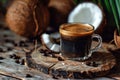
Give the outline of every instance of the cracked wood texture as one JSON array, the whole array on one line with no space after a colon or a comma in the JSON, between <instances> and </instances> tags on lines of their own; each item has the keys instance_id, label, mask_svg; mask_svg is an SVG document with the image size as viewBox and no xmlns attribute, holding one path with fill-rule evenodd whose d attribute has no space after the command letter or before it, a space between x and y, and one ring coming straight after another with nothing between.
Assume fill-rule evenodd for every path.
<instances>
[{"instance_id":1,"label":"cracked wood texture","mask_svg":"<svg viewBox=\"0 0 120 80\"><path fill-rule=\"evenodd\" d=\"M49 56L44 56L44 54L39 52L41 51L39 50L41 50L39 47L38 49L33 51L32 53L28 53L25 55L27 55L26 59L27 57L27 62L28 66L34 68L34 69L38 69L40 71L53 76L57 78L70 78L74 79L75 77L75 79L86 78L91 78L101 76L105 76L110 70L111 69L115 66L116 62L116 60L114 56L110 52L106 51L102 51L102 50L98 52L94 53L93 54L91 58L85 61L75 61L69 60L59 61L59 59L52 56L53 57ZM56 53L51 53L54 54Z\"/></svg>"},{"instance_id":2,"label":"cracked wood texture","mask_svg":"<svg viewBox=\"0 0 120 80\"><path fill-rule=\"evenodd\" d=\"M68 73L59 72L60 73L64 75L62 76L57 76L58 72L57 72L54 70L60 70L60 67L63 68L68 66L59 66L59 64L62 65L64 65L70 62L71 62L71 61L67 60L66 63L61 63L64 62L62 59L59 59L58 55L54 55L55 58L49 57L52 55L47 56L43 54L42 53L42 58L39 50L41 48L39 48L35 50L34 51L35 46L35 42L33 39L32 41L27 39L23 37L21 37L12 32L8 29L0 26L0 80L35 80L46 80L50 79L50 80L58 78L59 79L63 79L63 77L66 77L66 74L67 74L67 78L68 77L73 78L71 72ZM114 54L110 54L112 59L111 58L111 62L113 61L114 63L114 59L113 55L114 55L117 62L117 63L113 69L109 70L109 72L106 76L102 77L96 77L91 79L91 80L96 79L96 80L103 79L113 79L114 78L119 79L120 74L120 68L119 70L120 64L120 54L120 50L115 47L114 45L110 45L106 43L104 43L102 49L101 47L101 51L105 52L103 51L105 50L106 52L106 48L110 52ZM72 61L72 62L71 65L78 65L81 63ZM93 63L86 62L88 66L93 66L93 65ZM37 47L41 47L41 43L38 42ZM26 54L30 54L28 55L27 56L27 61L26 58ZM33 68L27 67L31 65L31 66ZM112 64L111 67L110 67L106 69L112 68ZM27 62L29 62L30 63L28 65ZM94 65L95 66L97 66L97 64ZM33 50L32 52L29 51ZM39 55L39 56L36 55L40 54ZM41 59L42 61L42 62L40 61ZM39 65L36 64L40 63L39 64ZM31 54L34 53L36 54ZM104 55L103 52L102 54ZM81 78L83 78L82 76ZM112 78L110 78L111 76ZM28 60L29 58L29 61ZM99 65L99 62L98 63ZM44 74L45 73L47 74Z\"/></svg>"},{"instance_id":3,"label":"cracked wood texture","mask_svg":"<svg viewBox=\"0 0 120 80\"><path fill-rule=\"evenodd\" d=\"M26 65L26 61L25 52L26 54L25 50L30 50L34 48L34 41L30 41L27 39L19 36L9 30L10 29L4 28L0 28L0 80L43 80L52 79L52 77L36 70L34 69L32 69L27 66ZM37 45L40 46L40 45L41 44Z\"/></svg>"}]
</instances>

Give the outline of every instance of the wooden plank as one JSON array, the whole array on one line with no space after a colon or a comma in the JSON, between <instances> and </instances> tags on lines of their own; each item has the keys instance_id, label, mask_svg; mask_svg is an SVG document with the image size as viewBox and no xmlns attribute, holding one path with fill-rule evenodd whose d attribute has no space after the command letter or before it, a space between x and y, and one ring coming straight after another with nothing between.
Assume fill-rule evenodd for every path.
<instances>
[{"instance_id":1,"label":"wooden plank","mask_svg":"<svg viewBox=\"0 0 120 80\"><path fill-rule=\"evenodd\" d=\"M27 80L39 80L43 79L47 80L48 79L52 80L53 79L52 77L56 78L56 76L52 76L45 74L43 72L37 71L39 70L29 68L26 64L25 58L26 58L24 49L25 50L26 48L26 52L28 49L28 52L34 48L35 46L33 41L31 42L27 40L27 39L17 35L9 30L7 29L1 29L0 32L0 74L5 75L2 77L10 78L12 80L20 80L18 79ZM101 47L100 51L108 51L109 53L108 49L113 51L111 52L113 53L117 53L117 56L116 54L114 55L117 59L118 65L120 61L119 59L118 61L118 57L120 59L118 54L120 51L116 52L117 50L116 51L116 46L106 43L103 43L102 47ZM50 73L53 71L50 71L50 67L52 69L56 66L58 66L58 59L54 58L42 57L43 62L47 62L50 64L48 65L44 64L45 66L49 66L49 71L51 72L47 72ZM118 69L120 66L116 66L118 67L115 67L116 72L114 70L114 74L112 70L112 74L114 75L116 73L116 76L119 77L119 75L117 73L120 73L120 70ZM21 60L25 61L25 63L21 64ZM37 61L37 60L38 59L34 58L35 61L39 62L40 60ZM42 44L38 43L37 45L38 47ZM35 57L36 57L36 55L32 55ZM111 76L111 74L107 75L110 76ZM93 44L97 44L96 42ZM69 62L68 60L67 64ZM61 66L57 67L60 68L60 67ZM71 75L72 74L68 75L71 76ZM53 62L55 63L50 63ZM73 64L76 65L77 65L77 64ZM74 61L72 62L74 63ZM39 57L40 59L40 56ZM3 58L5 59L2 59Z\"/></svg>"},{"instance_id":2,"label":"wooden plank","mask_svg":"<svg viewBox=\"0 0 120 80\"><path fill-rule=\"evenodd\" d=\"M25 79L30 77L31 78L35 78L42 79L51 78L51 77L42 73L35 70L31 69L24 65L22 65L15 63L15 60L14 59L6 58L1 60L0 61L0 74L2 74L13 77L19 79Z\"/></svg>"},{"instance_id":3,"label":"wooden plank","mask_svg":"<svg viewBox=\"0 0 120 80\"><path fill-rule=\"evenodd\" d=\"M101 53L101 50L98 52L93 53L92 57L89 59L85 61L77 61L69 60L59 61L58 58L54 58L50 56L45 56L43 55L47 53L40 53L39 48L38 49L33 51L32 53L28 53L26 59L27 57L27 62L28 66L41 71L51 75L54 76L61 78L61 77L66 78L81 78L90 77L90 78L98 76L103 76L107 74L110 70L111 69L115 66L116 62L116 60L114 56L108 51L103 51L103 49ZM53 53L51 54L55 54L57 53Z\"/></svg>"},{"instance_id":4,"label":"wooden plank","mask_svg":"<svg viewBox=\"0 0 120 80\"><path fill-rule=\"evenodd\" d=\"M50 77L50 76L36 70L32 69L28 67L27 66L25 60L26 60L25 53L24 49L33 49L34 47L34 42L27 41L27 39L23 37L19 36L7 29L3 30L5 29L1 29L0 32L0 74L1 74L7 77L11 77L11 79L20 80L35 80L52 79L52 77ZM39 43L38 46L40 45Z\"/></svg>"}]
</instances>

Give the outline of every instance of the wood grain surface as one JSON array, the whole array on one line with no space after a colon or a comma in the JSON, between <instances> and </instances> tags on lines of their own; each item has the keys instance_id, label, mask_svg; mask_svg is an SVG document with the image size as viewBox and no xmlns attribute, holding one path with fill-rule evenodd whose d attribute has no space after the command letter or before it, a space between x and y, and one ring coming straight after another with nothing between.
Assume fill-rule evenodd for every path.
<instances>
[{"instance_id":1,"label":"wood grain surface","mask_svg":"<svg viewBox=\"0 0 120 80\"><path fill-rule=\"evenodd\" d=\"M40 53L39 48L38 50L34 50L32 53L28 53L26 59L27 57L27 63L29 67L36 69L44 73L46 73L50 75L62 78L73 78L71 79L78 78L76 79L83 78L91 78L100 76L104 76L114 67L116 63L116 59L115 58L112 54L113 53L107 52L109 51L103 52L104 51L100 52L97 52L93 53L92 57L89 59L85 61L79 61L67 60L61 61L57 59L59 58L55 58L50 56L45 56L41 54L43 53ZM54 52L53 54L55 54Z\"/></svg>"},{"instance_id":2,"label":"wood grain surface","mask_svg":"<svg viewBox=\"0 0 120 80\"><path fill-rule=\"evenodd\" d=\"M62 63L63 61L61 59L53 58L42 56L44 57L38 56L37 57L39 57L41 60L48 63L44 63L44 66L45 67L49 67L49 71L51 72L48 72L48 68L45 69L47 70L40 70L42 71L32 68L28 67L26 60L26 53L30 53L32 49L37 54L36 50L34 50L35 46L35 40L29 40L23 37L19 36L9 30L10 29L5 28L1 28L0 26L0 80L46 80L50 79L50 80L58 78L60 79L64 79L60 77L58 77L55 75L53 76L47 73L53 73L55 69L59 70L60 68L67 69L64 67L69 67L67 66L61 66L67 63ZM100 54L105 55L103 54L104 52L111 57L108 58L111 58L108 62L110 61L112 62L108 64L112 66L107 67L107 68L109 71L106 76L102 77L96 77L89 80L91 80L96 79L94 80L104 79L108 79L115 80L112 78L119 79L120 77L120 68L119 70L120 64L120 49L116 49L116 45L115 47L112 43L112 45L108 43L103 43L103 45L99 51L103 53ZM41 61L34 57L36 57L36 54L32 55L35 62L42 64L43 64L42 62L38 62ZM79 65L81 63L77 62L74 64L74 61L71 62L73 63L70 63L68 59L66 62L71 64L71 65ZM37 47L41 47L41 44L39 40L37 46ZM116 64L114 67L114 60L116 60ZM103 58L106 60L107 56ZM104 63L108 63L105 61L103 60ZM100 55L98 54L94 54L98 56ZM113 61L113 65L111 64ZM68 75L71 76L71 75L72 74ZM43 74L46 73L48 74ZM107 51L109 52L106 52ZM77 69L77 66L76 67Z\"/></svg>"}]
</instances>

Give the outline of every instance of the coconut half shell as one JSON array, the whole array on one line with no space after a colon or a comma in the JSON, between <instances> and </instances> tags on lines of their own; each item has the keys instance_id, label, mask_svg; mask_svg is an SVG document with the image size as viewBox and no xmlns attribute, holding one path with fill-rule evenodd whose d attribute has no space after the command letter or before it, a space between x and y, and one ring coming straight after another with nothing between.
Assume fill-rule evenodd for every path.
<instances>
[{"instance_id":1,"label":"coconut half shell","mask_svg":"<svg viewBox=\"0 0 120 80\"><path fill-rule=\"evenodd\" d=\"M41 35L41 39L42 43L47 49L52 51L55 52L59 53L60 51L60 45L55 43L53 40L53 38L48 34L45 33Z\"/></svg>"},{"instance_id":2,"label":"coconut half shell","mask_svg":"<svg viewBox=\"0 0 120 80\"><path fill-rule=\"evenodd\" d=\"M71 23L75 22L86 23L93 25L95 30L100 26L103 20L103 13L100 7L97 5L91 2L84 2L79 4L78 3L78 7L77 5L76 7L70 14L68 18L68 22Z\"/></svg>"}]
</instances>

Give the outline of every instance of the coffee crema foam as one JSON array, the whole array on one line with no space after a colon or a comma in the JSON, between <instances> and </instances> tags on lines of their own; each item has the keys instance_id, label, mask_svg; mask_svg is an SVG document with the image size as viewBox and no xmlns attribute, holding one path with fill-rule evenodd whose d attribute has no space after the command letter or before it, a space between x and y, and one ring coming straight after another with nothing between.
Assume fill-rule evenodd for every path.
<instances>
[{"instance_id":1,"label":"coffee crema foam","mask_svg":"<svg viewBox=\"0 0 120 80\"><path fill-rule=\"evenodd\" d=\"M69 36L82 36L91 35L94 31L94 30L93 26L92 26L88 24L83 24L78 23L74 24L64 24L60 26L60 32L62 35Z\"/></svg>"}]
</instances>

